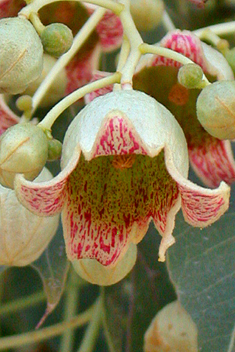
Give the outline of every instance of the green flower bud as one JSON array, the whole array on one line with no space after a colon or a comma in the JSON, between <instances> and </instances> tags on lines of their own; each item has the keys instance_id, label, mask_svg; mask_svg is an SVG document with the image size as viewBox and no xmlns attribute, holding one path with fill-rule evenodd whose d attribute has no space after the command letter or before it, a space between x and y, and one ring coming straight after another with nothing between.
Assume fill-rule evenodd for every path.
<instances>
[{"instance_id":1,"label":"green flower bud","mask_svg":"<svg viewBox=\"0 0 235 352\"><path fill-rule=\"evenodd\" d=\"M48 141L46 136L40 127L27 123L25 124L18 124L11 127L0 137L0 183L4 186L14 188L14 181L16 173L20 173L24 174L25 178L32 181L41 171L47 161L48 153Z\"/></svg>"},{"instance_id":2,"label":"green flower bud","mask_svg":"<svg viewBox=\"0 0 235 352\"><path fill-rule=\"evenodd\" d=\"M96 284L101 286L105 286L112 285L118 282L124 278L131 270L136 262L137 252L137 247L135 244L131 243L126 253L122 259L114 266L108 267L110 266L104 266L94 259L85 259L75 260L71 262L76 272L85 280L93 284Z\"/></svg>"},{"instance_id":3,"label":"green flower bud","mask_svg":"<svg viewBox=\"0 0 235 352\"><path fill-rule=\"evenodd\" d=\"M179 69L178 76L178 81L180 84L188 89L193 89L198 87L198 86L201 82L203 77L203 73L202 69L199 65L191 63L183 66Z\"/></svg>"},{"instance_id":4,"label":"green flower bud","mask_svg":"<svg viewBox=\"0 0 235 352\"><path fill-rule=\"evenodd\" d=\"M28 85L30 83L36 79L41 73L43 60L42 62L43 48L39 36L31 23L27 20L23 18L8 18L0 20L0 48L1 46L0 55L0 93L17 94L24 91Z\"/></svg>"},{"instance_id":5,"label":"green flower bud","mask_svg":"<svg viewBox=\"0 0 235 352\"><path fill-rule=\"evenodd\" d=\"M138 30L143 31L148 31L154 29L160 22L161 21L164 9L164 4L162 0L131 0L130 6L130 10L134 21Z\"/></svg>"},{"instance_id":6,"label":"green flower bud","mask_svg":"<svg viewBox=\"0 0 235 352\"><path fill-rule=\"evenodd\" d=\"M58 57L67 52L70 48L73 42L73 36L72 32L66 25L59 23L54 23L45 27L45 28L41 34L41 38L44 50L48 53L53 56Z\"/></svg>"},{"instance_id":7,"label":"green flower bud","mask_svg":"<svg viewBox=\"0 0 235 352\"><path fill-rule=\"evenodd\" d=\"M58 102L65 94L65 92L67 84L67 79L66 70L64 67L60 72L60 73L53 82L49 88L46 95L45 95L40 103L40 107L46 107L51 106ZM33 96L36 91L47 75L53 67L57 61L55 58L47 54L43 54L43 69L41 74L38 79L31 83L25 91L26 92L23 93L28 95Z\"/></svg>"},{"instance_id":8,"label":"green flower bud","mask_svg":"<svg viewBox=\"0 0 235 352\"><path fill-rule=\"evenodd\" d=\"M53 161L59 159L61 155L62 149L62 144L59 140L53 139L49 140L48 141L48 161Z\"/></svg>"},{"instance_id":9,"label":"green flower bud","mask_svg":"<svg viewBox=\"0 0 235 352\"><path fill-rule=\"evenodd\" d=\"M199 121L205 130L210 134L215 137L219 139L235 139L235 121L234 117L235 111L235 81L219 81L207 86L203 89L198 97L196 106L197 108L197 117Z\"/></svg>"}]
</instances>

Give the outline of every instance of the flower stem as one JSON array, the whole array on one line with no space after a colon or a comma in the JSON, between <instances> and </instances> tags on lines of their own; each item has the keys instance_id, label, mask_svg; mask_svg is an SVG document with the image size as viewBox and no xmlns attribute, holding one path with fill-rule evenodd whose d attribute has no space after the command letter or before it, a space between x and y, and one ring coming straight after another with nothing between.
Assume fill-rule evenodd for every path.
<instances>
[{"instance_id":1,"label":"flower stem","mask_svg":"<svg viewBox=\"0 0 235 352\"><path fill-rule=\"evenodd\" d=\"M19 13L19 15L22 15L28 18L32 12L37 12L43 7L52 3L60 1L72 1L70 0L36 0L31 3L22 9ZM119 15L120 13L123 9L123 5L115 2L116 1L110 0L71 0L73 1L77 1L81 3L84 2L91 3L110 10L116 14Z\"/></svg>"},{"instance_id":2,"label":"flower stem","mask_svg":"<svg viewBox=\"0 0 235 352\"><path fill-rule=\"evenodd\" d=\"M126 63L127 60L130 52L130 43L126 35L124 33L123 40L119 57L117 67L117 71L120 72L123 68ZM113 89L114 91L117 90L121 89L121 85L119 84L115 84Z\"/></svg>"},{"instance_id":3,"label":"flower stem","mask_svg":"<svg viewBox=\"0 0 235 352\"><path fill-rule=\"evenodd\" d=\"M195 63L193 61L181 54L177 52L170 49L158 46L146 44L145 43L140 46L140 50L142 54L150 53L166 57L167 58L174 60L184 65L191 63ZM204 83L203 86L206 84L206 85L210 84L210 83L206 77L207 76L203 75L202 82Z\"/></svg>"},{"instance_id":4,"label":"flower stem","mask_svg":"<svg viewBox=\"0 0 235 352\"><path fill-rule=\"evenodd\" d=\"M235 21L231 21L231 22L224 23L213 25L206 27L198 29L192 32L195 34L196 34L200 39L202 34L203 36L203 32L207 29L211 30L214 33L218 35L226 35L231 34L235 32Z\"/></svg>"},{"instance_id":5,"label":"flower stem","mask_svg":"<svg viewBox=\"0 0 235 352\"><path fill-rule=\"evenodd\" d=\"M63 99L51 109L41 122L37 125L46 130L50 130L53 124L61 113L78 100L82 98L86 94L91 92L97 89L105 87L105 86L120 82L121 76L122 75L118 72L114 73L114 74L96 81L88 84L78 89Z\"/></svg>"},{"instance_id":6,"label":"flower stem","mask_svg":"<svg viewBox=\"0 0 235 352\"><path fill-rule=\"evenodd\" d=\"M99 298L94 311L93 316L88 326L84 336L81 344L78 350L78 352L92 352L98 336L99 330L101 324L102 316L103 306L101 298Z\"/></svg>"},{"instance_id":7,"label":"flower stem","mask_svg":"<svg viewBox=\"0 0 235 352\"><path fill-rule=\"evenodd\" d=\"M67 321L76 314L76 313L78 306L79 291L80 285L81 280L75 272L76 271L72 270L70 272L70 278L67 289L66 294L64 309L64 320ZM61 341L60 345L59 352L68 352L72 351L73 347L73 342L74 332L71 328L69 331L65 331L61 337Z\"/></svg>"},{"instance_id":8,"label":"flower stem","mask_svg":"<svg viewBox=\"0 0 235 352\"><path fill-rule=\"evenodd\" d=\"M99 8L93 14L77 34L74 39L73 44L69 51L60 57L45 79L39 87L35 93L33 97L33 109L31 113L32 114L34 113L44 96L57 76L60 71L65 67L84 43L92 32L103 16L105 12L105 9Z\"/></svg>"},{"instance_id":9,"label":"flower stem","mask_svg":"<svg viewBox=\"0 0 235 352\"><path fill-rule=\"evenodd\" d=\"M124 32L130 44L130 53L127 59L125 64L121 70L122 75L121 84L123 89L132 89L132 82L135 69L138 63L141 56L141 51L140 53L139 47L143 42L143 41L136 27L130 12L129 0L121 0L125 6L123 10L119 15L123 26Z\"/></svg>"},{"instance_id":10,"label":"flower stem","mask_svg":"<svg viewBox=\"0 0 235 352\"><path fill-rule=\"evenodd\" d=\"M44 328L40 330L33 331L13 336L5 337L0 339L0 350L8 349L18 347L25 345L31 344L51 338L59 335L65 331L69 329L74 329L84 325L90 321L94 314L94 310L97 304L96 302L94 305L84 312L72 318L68 321L64 321L61 323L56 324L52 326Z\"/></svg>"},{"instance_id":11,"label":"flower stem","mask_svg":"<svg viewBox=\"0 0 235 352\"><path fill-rule=\"evenodd\" d=\"M6 315L12 313L19 311L37 304L45 300L46 298L45 293L42 291L41 291L25 297L6 303L0 307L0 316Z\"/></svg>"},{"instance_id":12,"label":"flower stem","mask_svg":"<svg viewBox=\"0 0 235 352\"><path fill-rule=\"evenodd\" d=\"M165 10L164 10L162 19L162 23L164 27L167 32L170 31L172 31L176 29L176 28L174 24L167 11Z\"/></svg>"},{"instance_id":13,"label":"flower stem","mask_svg":"<svg viewBox=\"0 0 235 352\"><path fill-rule=\"evenodd\" d=\"M32 12L29 17L29 19L33 25L39 35L41 35L43 31L45 28L45 27L42 23L37 13Z\"/></svg>"}]
</instances>

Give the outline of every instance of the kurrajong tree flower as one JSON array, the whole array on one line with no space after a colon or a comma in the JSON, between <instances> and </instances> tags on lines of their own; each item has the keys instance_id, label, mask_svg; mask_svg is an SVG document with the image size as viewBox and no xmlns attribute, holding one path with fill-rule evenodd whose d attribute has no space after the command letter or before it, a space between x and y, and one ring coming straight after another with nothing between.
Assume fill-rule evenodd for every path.
<instances>
[{"instance_id":1,"label":"kurrajong tree flower","mask_svg":"<svg viewBox=\"0 0 235 352\"><path fill-rule=\"evenodd\" d=\"M121 22L118 16L107 10L100 22L98 24L95 30L80 50L66 67L67 79L67 84L65 92L66 95L85 84L91 79L93 70L98 68L101 52L108 52L120 47L122 40L123 30ZM58 22L63 23L69 27L75 35L87 20L91 14L95 11L98 6L89 4L75 2L61 1L62 2L50 4L42 8L39 12L40 18L43 24L47 25ZM15 16L17 15L20 9L26 5L24 0L0 0L0 18Z\"/></svg>"},{"instance_id":2,"label":"kurrajong tree flower","mask_svg":"<svg viewBox=\"0 0 235 352\"><path fill-rule=\"evenodd\" d=\"M187 141L190 163L195 172L208 187L217 187L222 180L231 185L235 180L235 164L232 153L231 142L227 140L221 140L212 136L205 130L197 119L196 104L200 89L188 89L178 83L177 76L181 64L171 59L156 55L146 54L142 59L137 67L133 80L133 85L135 89L142 91L152 96L170 110L178 121L184 132ZM214 80L234 80L233 73L224 57L216 50L201 41L192 33L188 31L181 31L177 30L167 34L158 45L171 49L186 56L200 66L208 77ZM104 89L96 91L86 97L86 103L100 95L111 91L112 87L110 86ZM108 73L96 72L93 75L93 80L99 79Z\"/></svg>"},{"instance_id":3,"label":"kurrajong tree flower","mask_svg":"<svg viewBox=\"0 0 235 352\"><path fill-rule=\"evenodd\" d=\"M182 130L171 113L154 99L142 92L120 90L97 98L84 108L74 119L65 135L62 153L62 171L50 182L36 183L25 180L23 175L16 175L15 189L21 203L34 213L43 216L54 215L62 210L62 221L68 259L76 266L81 259L95 259L104 266L114 267L122 259L131 243L137 244L145 236L151 218L162 237L159 253L159 259L164 262L166 249L174 243L173 232L176 214L181 207L185 218L190 225L201 227L208 226L220 217L228 208L230 188L223 182L216 190L205 189L194 184L187 179L188 171L188 153L186 141Z\"/></svg>"}]
</instances>

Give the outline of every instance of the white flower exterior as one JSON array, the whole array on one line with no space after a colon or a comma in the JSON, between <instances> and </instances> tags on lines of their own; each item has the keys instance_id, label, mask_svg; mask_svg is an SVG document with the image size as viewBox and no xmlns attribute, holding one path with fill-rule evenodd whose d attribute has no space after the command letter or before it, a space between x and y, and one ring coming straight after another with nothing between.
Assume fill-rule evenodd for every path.
<instances>
[{"instance_id":1,"label":"white flower exterior","mask_svg":"<svg viewBox=\"0 0 235 352\"><path fill-rule=\"evenodd\" d=\"M11 266L24 266L29 264L36 260L42 253L45 250L56 231L58 224L59 218L58 214L52 217L43 218L33 214L20 204L13 190L0 186L0 255L0 265ZM53 177L47 169L44 169L36 181L45 181L50 179Z\"/></svg>"},{"instance_id":2,"label":"white flower exterior","mask_svg":"<svg viewBox=\"0 0 235 352\"><path fill-rule=\"evenodd\" d=\"M62 171L51 181L40 183L28 182L21 174L16 177L15 187L17 195L21 203L34 213L43 216L53 215L61 211L67 254L70 261L85 259L95 259L104 266L115 266L123 258L131 243L137 244L145 236L151 218L162 237L159 253L159 260L164 261L167 248L174 243L173 231L176 213L182 208L185 219L191 226L205 227L217 220L228 209L230 189L225 183L221 183L220 188L213 190L205 189L194 184L187 180L188 170L188 154L186 141L182 129L169 111L155 100L144 93L132 91L116 91L95 99L81 111L71 124L65 136L62 153Z\"/></svg>"}]
</instances>

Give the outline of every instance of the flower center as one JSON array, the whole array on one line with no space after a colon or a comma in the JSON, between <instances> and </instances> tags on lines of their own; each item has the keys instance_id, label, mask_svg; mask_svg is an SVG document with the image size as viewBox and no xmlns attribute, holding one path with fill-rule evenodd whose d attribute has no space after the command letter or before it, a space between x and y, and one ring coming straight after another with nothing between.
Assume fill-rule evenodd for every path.
<instances>
[{"instance_id":1,"label":"flower center","mask_svg":"<svg viewBox=\"0 0 235 352\"><path fill-rule=\"evenodd\" d=\"M131 168L135 162L136 156L135 154L128 154L126 155L118 155L114 156L113 161L112 159L112 164L114 168L122 170L123 169Z\"/></svg>"},{"instance_id":2,"label":"flower center","mask_svg":"<svg viewBox=\"0 0 235 352\"><path fill-rule=\"evenodd\" d=\"M168 99L175 104L180 106L184 105L188 102L189 96L189 94L188 89L187 89L181 85L177 83L171 88L171 89L168 96Z\"/></svg>"}]
</instances>

